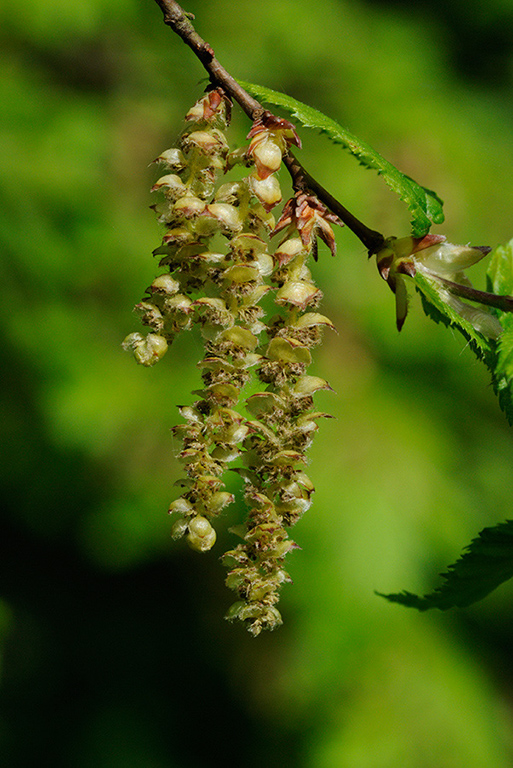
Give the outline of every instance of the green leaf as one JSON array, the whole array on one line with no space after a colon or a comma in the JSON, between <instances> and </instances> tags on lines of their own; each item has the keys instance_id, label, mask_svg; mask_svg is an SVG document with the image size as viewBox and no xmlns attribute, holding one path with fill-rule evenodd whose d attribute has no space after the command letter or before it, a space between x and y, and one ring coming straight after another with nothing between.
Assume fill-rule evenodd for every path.
<instances>
[{"instance_id":1,"label":"green leaf","mask_svg":"<svg viewBox=\"0 0 513 768\"><path fill-rule=\"evenodd\" d=\"M443 202L433 191L421 186L408 176L402 173L377 152L333 120L317 110L294 99L287 95L255 84L239 81L240 85L254 97L266 104L283 108L306 127L316 129L327 135L335 143L340 144L358 159L361 164L383 176L386 183L407 205L412 215L412 234L416 237L422 237L428 232L432 224L439 224L444 221Z\"/></svg>"},{"instance_id":2,"label":"green leaf","mask_svg":"<svg viewBox=\"0 0 513 768\"><path fill-rule=\"evenodd\" d=\"M504 331L498 342L497 355L493 372L493 383L501 408L506 414L510 423L513 424L513 314L498 310L497 314ZM509 243L495 248L491 255L487 274L488 288L495 293L513 295L513 239Z\"/></svg>"},{"instance_id":3,"label":"green leaf","mask_svg":"<svg viewBox=\"0 0 513 768\"><path fill-rule=\"evenodd\" d=\"M421 293L424 312L436 322L441 322L447 326L453 326L461 332L478 358L483 360L493 371L494 349L491 341L480 334L468 320L459 314L440 296L439 287L418 269L414 279L417 290Z\"/></svg>"},{"instance_id":4,"label":"green leaf","mask_svg":"<svg viewBox=\"0 0 513 768\"><path fill-rule=\"evenodd\" d=\"M501 584L513 577L513 521L509 520L491 528L485 528L467 547L459 560L448 567L448 572L441 575L445 582L432 593L422 596L407 592L386 595L377 593L391 602L395 602L408 607L414 607L421 611L433 608L444 610L454 607L466 607L485 597Z\"/></svg>"},{"instance_id":5,"label":"green leaf","mask_svg":"<svg viewBox=\"0 0 513 768\"><path fill-rule=\"evenodd\" d=\"M474 354L486 364L491 374L494 391L498 398L500 408L504 412L509 423L513 426L513 317L512 313L499 310L491 310L497 315L504 330L498 340L492 341L479 333L471 322L453 309L440 295L434 282L418 271L414 278L417 289L421 295L423 308L427 316L437 322L457 328L467 341ZM493 280L489 277L489 290L494 289ZM469 306L467 312L470 316L475 310ZM505 287L504 282L496 287Z\"/></svg>"},{"instance_id":6,"label":"green leaf","mask_svg":"<svg viewBox=\"0 0 513 768\"><path fill-rule=\"evenodd\" d=\"M499 246L494 249L490 255L490 260L487 272L487 276L490 290L497 294L504 294L509 295L513 294L513 239L504 245Z\"/></svg>"}]
</instances>

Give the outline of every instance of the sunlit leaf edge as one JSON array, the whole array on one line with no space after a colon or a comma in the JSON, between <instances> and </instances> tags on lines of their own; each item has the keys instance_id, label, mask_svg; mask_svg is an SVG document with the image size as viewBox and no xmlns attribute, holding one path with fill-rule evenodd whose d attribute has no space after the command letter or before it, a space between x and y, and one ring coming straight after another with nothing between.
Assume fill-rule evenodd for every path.
<instances>
[{"instance_id":1,"label":"sunlit leaf edge","mask_svg":"<svg viewBox=\"0 0 513 768\"><path fill-rule=\"evenodd\" d=\"M432 224L440 224L444 222L443 203L436 193L420 185L411 178L400 171L367 144L359 139L336 122L319 111L287 95L265 87L243 81L238 81L241 86L261 102L285 109L305 127L316 129L325 134L335 143L340 144L359 160L362 165L375 171L382 176L387 184L406 204L412 215L412 234L416 237L422 237L428 232Z\"/></svg>"}]
</instances>

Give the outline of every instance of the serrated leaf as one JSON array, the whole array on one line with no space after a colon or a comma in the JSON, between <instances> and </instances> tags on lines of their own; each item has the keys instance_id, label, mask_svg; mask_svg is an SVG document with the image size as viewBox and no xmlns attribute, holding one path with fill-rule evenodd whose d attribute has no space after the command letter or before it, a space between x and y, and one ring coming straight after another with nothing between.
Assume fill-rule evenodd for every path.
<instances>
[{"instance_id":1,"label":"serrated leaf","mask_svg":"<svg viewBox=\"0 0 513 768\"><path fill-rule=\"evenodd\" d=\"M500 406L507 418L510 425L513 425L513 317L509 316L500 319L503 326L508 326L499 340L495 366L492 377L494 390L498 398Z\"/></svg>"},{"instance_id":2,"label":"serrated leaf","mask_svg":"<svg viewBox=\"0 0 513 768\"><path fill-rule=\"evenodd\" d=\"M430 594L419 596L409 592L388 595L377 593L388 600L409 607L414 607L421 611L436 608L444 610L454 607L466 607L485 597L501 584L513 577L513 521L509 520L491 528L485 528L466 548L460 559L455 563L449 566L447 572L441 575L445 582Z\"/></svg>"},{"instance_id":3,"label":"serrated leaf","mask_svg":"<svg viewBox=\"0 0 513 768\"><path fill-rule=\"evenodd\" d=\"M511 295L513 292L513 239L506 244L495 248L490 255L490 259L487 274L490 290L497 294L504 294Z\"/></svg>"},{"instance_id":4,"label":"serrated leaf","mask_svg":"<svg viewBox=\"0 0 513 768\"><path fill-rule=\"evenodd\" d=\"M493 373L493 382L495 391L498 397L500 406L507 416L509 423L513 425L513 314L498 310L497 314L504 331L498 342L496 358ZM509 295L513 294L513 239L509 243L495 248L491 255L487 275L488 287L495 293L505 294Z\"/></svg>"},{"instance_id":5,"label":"serrated leaf","mask_svg":"<svg viewBox=\"0 0 513 768\"><path fill-rule=\"evenodd\" d=\"M422 237L428 232L432 224L440 224L444 221L443 202L433 191L423 187L399 170L377 152L339 124L319 111L294 99L288 95L254 84L238 81L241 86L253 96L266 104L283 108L301 123L304 127L316 129L327 135L331 140L347 149L365 167L374 170L383 177L388 186L406 203L412 215L412 234L416 237Z\"/></svg>"},{"instance_id":6,"label":"serrated leaf","mask_svg":"<svg viewBox=\"0 0 513 768\"><path fill-rule=\"evenodd\" d=\"M425 313L437 322L441 322L446 325L456 327L463 335L473 350L477 357L484 360L488 367L492 367L494 351L490 341L476 331L470 322L453 310L451 306L442 299L434 283L424 274L419 269L413 279L418 290L421 294Z\"/></svg>"}]
</instances>

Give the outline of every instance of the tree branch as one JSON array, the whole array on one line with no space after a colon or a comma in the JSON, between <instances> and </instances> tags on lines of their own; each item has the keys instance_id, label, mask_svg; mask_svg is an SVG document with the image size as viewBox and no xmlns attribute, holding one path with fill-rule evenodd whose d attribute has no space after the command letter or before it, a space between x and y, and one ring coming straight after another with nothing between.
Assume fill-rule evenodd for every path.
<instances>
[{"instance_id":1,"label":"tree branch","mask_svg":"<svg viewBox=\"0 0 513 768\"><path fill-rule=\"evenodd\" d=\"M310 175L293 154L289 152L284 158L284 162L292 178L295 189L310 190L335 214L339 217L350 230L357 236L367 249L370 256L376 253L383 247L386 238L380 233L370 229L360 221L322 186L319 182Z\"/></svg>"},{"instance_id":2,"label":"tree branch","mask_svg":"<svg viewBox=\"0 0 513 768\"><path fill-rule=\"evenodd\" d=\"M175 0L156 0L164 15L164 23L172 29L188 45L207 71L212 82L220 86L237 103L253 122L265 112L260 103L248 94L216 59L212 48L195 30L188 15ZM291 176L294 188L313 192L331 211L337 215L365 246L371 255L377 253L384 244L385 238L381 233L370 229L356 218L307 172L290 151L284 157L284 162Z\"/></svg>"},{"instance_id":3,"label":"tree branch","mask_svg":"<svg viewBox=\"0 0 513 768\"><path fill-rule=\"evenodd\" d=\"M226 70L215 57L212 47L202 39L200 35L196 32L188 16L175 0L156 0L164 15L164 23L170 27L191 49L200 61L210 76L211 80L222 87L231 98L238 103L251 120L257 119L265 110L260 103L248 94Z\"/></svg>"}]
</instances>

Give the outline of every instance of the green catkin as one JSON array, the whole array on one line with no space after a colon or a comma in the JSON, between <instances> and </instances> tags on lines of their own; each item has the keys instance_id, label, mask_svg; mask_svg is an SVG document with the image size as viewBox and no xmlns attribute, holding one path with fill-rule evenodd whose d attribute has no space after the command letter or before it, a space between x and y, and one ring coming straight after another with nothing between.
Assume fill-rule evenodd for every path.
<instances>
[{"instance_id":1,"label":"green catkin","mask_svg":"<svg viewBox=\"0 0 513 768\"><path fill-rule=\"evenodd\" d=\"M267 241L276 224L271 211L282 199L276 172L290 143L300 144L291 123L266 113L252 125L249 148L230 153L224 131L229 122L230 104L220 89L213 89L197 102L186 117L187 124L176 146L164 152L157 159L167 171L152 187L162 198L153 208L166 230L160 247L154 252L165 271L155 279L136 309L149 334L131 333L123 343L141 365L152 366L161 359L178 333L199 325L206 351L199 364L203 386L196 401L179 409L184 422L172 429L183 445L178 457L184 466L183 494L170 504L169 512L178 515L171 532L174 538L185 536L192 549L208 552L216 541L213 521L235 497L223 489L222 476L232 462L239 460L237 471L245 482L246 523L236 529L244 541L222 557L229 570L226 582L239 598L226 617L241 620L254 635L282 624L277 608L280 586L291 579L283 567L285 555L297 546L286 533L310 505L314 487L304 471L305 455L322 413L313 412L313 393L329 384L305 373L311 361L311 349L320 342L323 326L333 327L329 320L315 311L322 295L315 285L306 263L315 252L318 233L332 247L332 233L326 209L303 193L287 203L276 230L287 228L285 239L272 256ZM240 412L242 391L253 376L266 388L245 400L249 418ZM252 169L248 176L238 181L220 183L222 175L238 162ZM280 313L266 325L261 299L272 290ZM227 243L219 247L219 234Z\"/></svg>"},{"instance_id":2,"label":"green catkin","mask_svg":"<svg viewBox=\"0 0 513 768\"><path fill-rule=\"evenodd\" d=\"M292 580L284 568L285 555L297 546L288 536L287 529L296 523L310 506L314 485L303 469L306 462L306 452L317 429L317 419L328 414L313 411L313 392L330 386L323 379L306 375L306 371L312 360L310 349L320 342L323 325L332 326L331 322L321 314L305 311L310 307L317 307L322 294L314 285L306 263L311 251L297 237L287 240L275 253L276 269L273 280L280 285L275 301L283 310L270 324L268 330L269 341L264 358L256 373L266 390L247 399L247 408L256 419L248 422L249 432L243 443L246 450L243 457L247 470L242 472L246 484L245 499L248 509L247 521L241 532L244 542L225 555L224 562L231 569L226 582L241 598L229 610L226 618L243 620L251 634L258 635L262 629L273 629L281 624L281 616L276 607L282 583Z\"/></svg>"}]
</instances>

